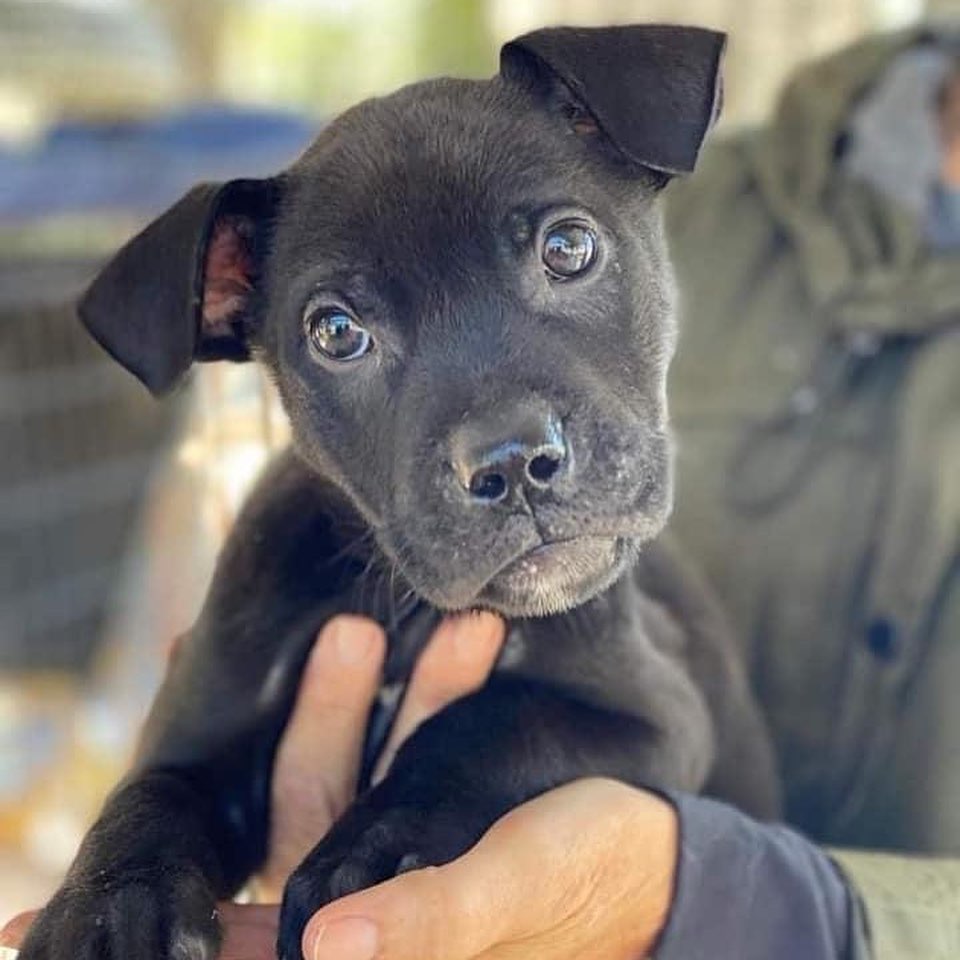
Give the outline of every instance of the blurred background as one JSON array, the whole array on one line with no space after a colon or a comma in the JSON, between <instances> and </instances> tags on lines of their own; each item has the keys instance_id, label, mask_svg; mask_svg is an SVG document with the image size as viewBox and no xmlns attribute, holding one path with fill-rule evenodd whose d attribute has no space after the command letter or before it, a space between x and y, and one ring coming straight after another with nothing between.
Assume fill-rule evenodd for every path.
<instances>
[{"instance_id":1,"label":"blurred background","mask_svg":"<svg viewBox=\"0 0 960 960\"><path fill-rule=\"evenodd\" d=\"M284 443L284 424L266 384L253 368L203 369L177 396L158 404L89 341L65 304L124 239L198 180L272 172L293 159L327 118L359 99L432 74L489 75L496 70L498 45L522 31L545 24L662 20L715 26L731 33L724 123L728 129L762 122L792 66L871 31L898 27L928 16L960 14L960 4L895 0L268 0L0 0L0 920L43 899L69 859L88 819L125 764L172 639L190 625L205 589L218 545L249 483L270 452Z\"/></svg>"}]
</instances>

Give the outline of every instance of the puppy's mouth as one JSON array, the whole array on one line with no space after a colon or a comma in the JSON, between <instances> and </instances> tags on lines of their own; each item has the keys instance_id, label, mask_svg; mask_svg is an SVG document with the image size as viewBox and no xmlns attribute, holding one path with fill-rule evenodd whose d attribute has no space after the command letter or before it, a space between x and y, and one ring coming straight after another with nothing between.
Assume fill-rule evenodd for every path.
<instances>
[{"instance_id":1,"label":"puppy's mouth","mask_svg":"<svg viewBox=\"0 0 960 960\"><path fill-rule=\"evenodd\" d=\"M507 616L544 616L558 613L584 602L610 585L618 578L631 554L629 541L619 537L584 536L575 538L546 542L511 560L488 581L478 597L479 604L491 606Z\"/></svg>"}]
</instances>

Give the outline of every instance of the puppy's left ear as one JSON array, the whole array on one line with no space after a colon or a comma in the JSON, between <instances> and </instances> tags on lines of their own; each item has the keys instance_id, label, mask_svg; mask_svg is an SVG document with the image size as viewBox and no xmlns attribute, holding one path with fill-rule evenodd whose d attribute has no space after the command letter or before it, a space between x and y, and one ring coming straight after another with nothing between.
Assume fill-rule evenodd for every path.
<instances>
[{"instance_id":1,"label":"puppy's left ear","mask_svg":"<svg viewBox=\"0 0 960 960\"><path fill-rule=\"evenodd\" d=\"M562 110L574 133L585 137L600 137L609 142L626 162L671 176L692 171L706 133L719 115L721 100L721 64L726 35L701 28L664 25L639 25L607 28L549 28L528 33L505 45L501 51L501 77L522 84L544 99L546 106ZM557 99L558 81L567 96Z\"/></svg>"}]
</instances>

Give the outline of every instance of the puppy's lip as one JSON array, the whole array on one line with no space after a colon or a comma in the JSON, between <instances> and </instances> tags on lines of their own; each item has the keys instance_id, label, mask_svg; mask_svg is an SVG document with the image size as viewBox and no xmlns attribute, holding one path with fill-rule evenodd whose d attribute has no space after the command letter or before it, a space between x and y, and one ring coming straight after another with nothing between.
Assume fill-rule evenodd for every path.
<instances>
[{"instance_id":1,"label":"puppy's lip","mask_svg":"<svg viewBox=\"0 0 960 960\"><path fill-rule=\"evenodd\" d=\"M611 582L620 568L627 551L625 542L620 537L586 535L579 537L543 542L512 559L487 581L478 598L481 604L488 604L509 616L538 616L557 613L583 602Z\"/></svg>"},{"instance_id":2,"label":"puppy's lip","mask_svg":"<svg viewBox=\"0 0 960 960\"><path fill-rule=\"evenodd\" d=\"M583 536L545 541L508 562L490 580L522 572L530 576L541 575L549 575L559 567L568 567L574 564L591 563L603 559L606 554L612 561L616 552L616 537L592 536Z\"/></svg>"}]
</instances>

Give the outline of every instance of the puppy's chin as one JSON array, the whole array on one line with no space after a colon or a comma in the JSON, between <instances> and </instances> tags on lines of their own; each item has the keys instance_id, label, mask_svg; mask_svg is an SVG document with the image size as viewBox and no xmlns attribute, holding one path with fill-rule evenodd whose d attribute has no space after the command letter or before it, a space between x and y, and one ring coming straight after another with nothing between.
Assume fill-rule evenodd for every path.
<instances>
[{"instance_id":1,"label":"puppy's chin","mask_svg":"<svg viewBox=\"0 0 960 960\"><path fill-rule=\"evenodd\" d=\"M495 610L509 618L548 616L561 613L586 602L612 585L635 560L639 545L631 539L607 537L580 537L573 539L543 544L513 560L490 579L478 596L476 605Z\"/></svg>"},{"instance_id":2,"label":"puppy's chin","mask_svg":"<svg viewBox=\"0 0 960 960\"><path fill-rule=\"evenodd\" d=\"M662 532L669 514L668 507L616 518L600 531L556 531L551 538L550 526L546 525L547 538L523 516L514 517L515 527L509 531L514 544L468 557L432 556L430 550L416 550L396 536L384 536L385 529L378 530L378 544L397 575L392 581L406 583L408 591L441 611L458 612L478 608L493 610L510 619L557 615L586 603L613 585L636 561L643 546Z\"/></svg>"}]
</instances>

